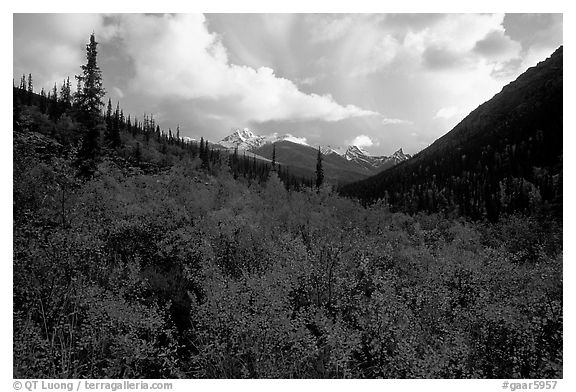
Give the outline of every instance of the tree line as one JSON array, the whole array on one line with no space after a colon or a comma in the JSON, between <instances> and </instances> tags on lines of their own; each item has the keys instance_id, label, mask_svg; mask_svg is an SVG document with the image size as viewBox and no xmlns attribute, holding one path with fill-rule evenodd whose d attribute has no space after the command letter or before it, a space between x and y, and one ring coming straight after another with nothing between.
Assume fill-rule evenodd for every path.
<instances>
[{"instance_id":1,"label":"tree line","mask_svg":"<svg viewBox=\"0 0 576 392\"><path fill-rule=\"evenodd\" d=\"M102 74L97 62L98 46L93 33L86 47L86 64L81 66L82 73L76 77L77 83L76 91L72 92L70 78L65 79L59 89L56 83L47 94L43 87L39 94L35 93L32 74L23 75L18 86L14 85L14 130L20 130L22 125L18 122L22 105L37 107L42 115L46 115L50 121L57 123L64 117L74 122L77 134L63 142L78 142L79 146L76 156L76 161L79 177L91 178L94 174L104 150L118 150L125 147L121 135L130 136L136 141L128 157L132 163L146 167L143 150L152 142L161 154L167 154L169 149L173 147L191 157L200 159L202 168L212 173L222 169L222 165L227 165L236 178L240 177L261 182L266 181L271 171L275 171L287 189L302 189L306 187L313 187L313 180L291 174L289 168L269 164L263 161L238 155L237 151L225 153L201 137L200 142L185 139L181 137L179 124L175 131L161 129L153 115L144 113L141 119L125 114L118 101L114 107L110 98L105 106L103 99L106 93L103 87ZM52 136L56 136L58 127L54 126L49 128Z\"/></svg>"}]
</instances>

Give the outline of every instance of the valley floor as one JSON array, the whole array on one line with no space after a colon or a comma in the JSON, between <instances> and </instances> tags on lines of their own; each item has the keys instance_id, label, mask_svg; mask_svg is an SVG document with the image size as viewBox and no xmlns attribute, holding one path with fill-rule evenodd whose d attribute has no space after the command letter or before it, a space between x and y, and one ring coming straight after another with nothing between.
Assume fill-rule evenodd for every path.
<instances>
[{"instance_id":1,"label":"valley floor","mask_svg":"<svg viewBox=\"0 0 576 392\"><path fill-rule=\"evenodd\" d=\"M77 182L70 173L69 161L55 157L44 159L20 153L14 165L14 378L26 378L548 378L562 378L562 226L524 216L506 216L497 224L474 223L435 215L408 215L388 212L384 206L363 207L353 201L336 196L330 190L287 192L274 173L263 186L235 180L224 170L216 177L208 176L185 160L158 174L127 173L108 161L101 163L96 177L88 182Z\"/></svg>"}]
</instances>

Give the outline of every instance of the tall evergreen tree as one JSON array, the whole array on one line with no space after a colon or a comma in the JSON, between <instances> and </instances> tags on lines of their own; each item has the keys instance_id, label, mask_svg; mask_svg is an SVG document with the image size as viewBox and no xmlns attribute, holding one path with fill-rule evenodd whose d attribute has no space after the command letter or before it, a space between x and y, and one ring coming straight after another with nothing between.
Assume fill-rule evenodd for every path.
<instances>
[{"instance_id":1,"label":"tall evergreen tree","mask_svg":"<svg viewBox=\"0 0 576 392\"><path fill-rule=\"evenodd\" d=\"M275 170L276 168L276 154L275 143L273 143L272 161L272 170Z\"/></svg>"},{"instance_id":2,"label":"tall evergreen tree","mask_svg":"<svg viewBox=\"0 0 576 392\"><path fill-rule=\"evenodd\" d=\"M102 100L105 94L102 81L102 73L97 64L97 45L94 34L91 34L90 41L86 46L86 55L87 63L81 66L82 71L82 75L76 77L78 81L79 89L77 93L80 118L81 122L89 129L94 128L100 121L100 112L101 108L104 104Z\"/></svg>"},{"instance_id":3,"label":"tall evergreen tree","mask_svg":"<svg viewBox=\"0 0 576 392\"><path fill-rule=\"evenodd\" d=\"M321 151L319 146L318 151L317 157L316 174L316 187L319 189L323 183L324 179L324 176L322 164L322 156Z\"/></svg>"},{"instance_id":4,"label":"tall evergreen tree","mask_svg":"<svg viewBox=\"0 0 576 392\"><path fill-rule=\"evenodd\" d=\"M33 89L33 83L31 73L30 73L28 77L27 92L27 103L29 106L32 105Z\"/></svg>"},{"instance_id":5,"label":"tall evergreen tree","mask_svg":"<svg viewBox=\"0 0 576 392\"><path fill-rule=\"evenodd\" d=\"M102 82L102 73L97 64L97 43L95 39L94 33L92 33L89 42L86 46L86 64L81 66L82 71L82 75L76 77L79 84L79 90L77 93L77 107L78 119L82 125L84 133L82 141L82 145L78 152L78 160L80 164L80 175L86 177L92 176L96 168L96 160L99 150L99 145L100 129L102 126L100 116L100 110L103 105L102 99L105 94Z\"/></svg>"}]
</instances>

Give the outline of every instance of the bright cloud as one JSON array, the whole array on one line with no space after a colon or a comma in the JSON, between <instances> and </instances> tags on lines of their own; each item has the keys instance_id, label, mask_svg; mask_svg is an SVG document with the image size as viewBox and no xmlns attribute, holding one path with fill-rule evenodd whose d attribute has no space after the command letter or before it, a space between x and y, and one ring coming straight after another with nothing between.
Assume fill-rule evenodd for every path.
<instances>
[{"instance_id":1,"label":"bright cloud","mask_svg":"<svg viewBox=\"0 0 576 392\"><path fill-rule=\"evenodd\" d=\"M369 136L365 135L362 134L357 136L351 141L350 145L353 145L359 147L369 147L377 145Z\"/></svg>"},{"instance_id":2,"label":"bright cloud","mask_svg":"<svg viewBox=\"0 0 576 392\"><path fill-rule=\"evenodd\" d=\"M254 68L230 63L227 51L216 34L207 31L204 15L185 15L166 15L162 16L128 15L122 17L123 38L127 52L134 61L135 67L135 76L132 82L132 89L156 97L180 97L186 99L226 100L234 103L234 109L239 120L261 122L275 120L289 120L293 121L320 120L334 122L349 118L378 115L376 112L362 109L353 105L340 105L328 94L323 95L302 93L292 81L275 75L274 70L267 67Z\"/></svg>"},{"instance_id":3,"label":"bright cloud","mask_svg":"<svg viewBox=\"0 0 576 392\"><path fill-rule=\"evenodd\" d=\"M412 122L408 120L399 119L391 118L383 118L381 122L384 125L397 125L408 124L412 124Z\"/></svg>"},{"instance_id":4,"label":"bright cloud","mask_svg":"<svg viewBox=\"0 0 576 392\"><path fill-rule=\"evenodd\" d=\"M439 109L434 118L445 119L449 119L459 114L459 109L456 107L452 106L450 107L446 107Z\"/></svg>"}]
</instances>

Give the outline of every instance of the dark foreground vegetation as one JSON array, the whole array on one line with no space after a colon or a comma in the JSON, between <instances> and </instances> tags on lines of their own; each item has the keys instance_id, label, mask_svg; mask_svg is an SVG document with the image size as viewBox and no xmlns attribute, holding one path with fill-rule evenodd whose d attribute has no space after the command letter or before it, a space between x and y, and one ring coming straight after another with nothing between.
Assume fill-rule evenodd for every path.
<instances>
[{"instance_id":1,"label":"dark foreground vegetation","mask_svg":"<svg viewBox=\"0 0 576 392\"><path fill-rule=\"evenodd\" d=\"M562 233L560 225L522 216L508 216L496 224L473 223L430 215L390 214L382 205L366 208L323 189L320 193L287 191L273 173L263 185L236 180L224 167L216 177L205 173L199 159L175 159L169 170L145 175L138 167L122 168L111 159L103 159L93 180L79 181L65 148L48 136L24 130L15 136L14 189L14 377L422 377L562 377Z\"/></svg>"},{"instance_id":2,"label":"dark foreground vegetation","mask_svg":"<svg viewBox=\"0 0 576 392\"><path fill-rule=\"evenodd\" d=\"M14 139L14 378L364 378L562 378L562 227L559 221L536 215L503 214L497 224L440 215L391 213L383 203L364 207L358 202L338 196L328 187L288 189L274 170L241 169L240 157L223 155L167 138L120 125L118 134L102 120L95 144L102 146L87 166L81 158L87 134L72 104L59 116L52 117L35 94L29 102L21 91L15 94Z\"/></svg>"}]
</instances>

